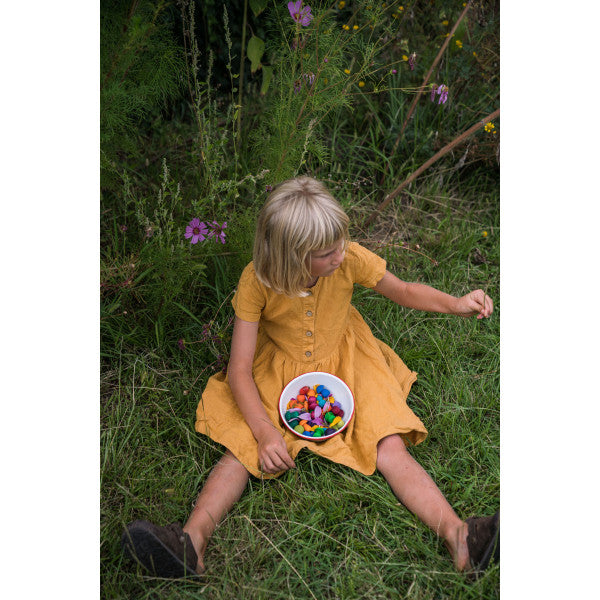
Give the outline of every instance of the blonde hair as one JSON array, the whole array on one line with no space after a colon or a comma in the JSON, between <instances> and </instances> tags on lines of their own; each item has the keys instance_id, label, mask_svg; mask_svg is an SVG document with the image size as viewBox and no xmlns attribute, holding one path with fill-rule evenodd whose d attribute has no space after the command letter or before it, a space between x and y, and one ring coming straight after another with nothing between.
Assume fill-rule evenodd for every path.
<instances>
[{"instance_id":1,"label":"blonde hair","mask_svg":"<svg viewBox=\"0 0 600 600\"><path fill-rule=\"evenodd\" d=\"M310 269L310 253L332 246L341 239L345 246L349 238L348 228L349 220L338 201L331 195L323 184L312 178L303 176L282 182L270 194L258 217L253 253L254 267L258 280L276 292L293 297L308 295L305 288L311 276Z\"/></svg>"}]
</instances>

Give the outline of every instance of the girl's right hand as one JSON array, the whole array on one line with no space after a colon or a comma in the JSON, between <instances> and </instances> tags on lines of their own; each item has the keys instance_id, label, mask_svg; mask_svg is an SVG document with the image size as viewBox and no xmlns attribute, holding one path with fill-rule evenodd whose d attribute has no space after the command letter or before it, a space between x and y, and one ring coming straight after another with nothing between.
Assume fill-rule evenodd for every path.
<instances>
[{"instance_id":1,"label":"girl's right hand","mask_svg":"<svg viewBox=\"0 0 600 600\"><path fill-rule=\"evenodd\" d=\"M259 465L262 471L266 473L273 474L293 468L295 468L295 463L287 451L287 447L282 435L274 427L269 427L258 439L258 447Z\"/></svg>"}]
</instances>

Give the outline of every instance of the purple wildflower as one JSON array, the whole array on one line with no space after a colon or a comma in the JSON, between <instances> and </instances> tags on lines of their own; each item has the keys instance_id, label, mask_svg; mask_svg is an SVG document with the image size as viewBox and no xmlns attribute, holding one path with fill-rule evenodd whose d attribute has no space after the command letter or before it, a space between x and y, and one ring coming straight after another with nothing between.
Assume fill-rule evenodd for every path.
<instances>
[{"instance_id":1,"label":"purple wildflower","mask_svg":"<svg viewBox=\"0 0 600 600\"><path fill-rule=\"evenodd\" d=\"M190 222L188 226L186 226L186 231L184 235L185 238L191 238L190 243L195 244L199 241L204 241L206 238L206 233L209 231L204 222L200 222L198 218L193 218Z\"/></svg>"},{"instance_id":2,"label":"purple wildflower","mask_svg":"<svg viewBox=\"0 0 600 600\"><path fill-rule=\"evenodd\" d=\"M210 337L211 333L211 324L209 323L204 323L202 327L202 336L201 341L203 342L207 341Z\"/></svg>"},{"instance_id":3,"label":"purple wildflower","mask_svg":"<svg viewBox=\"0 0 600 600\"><path fill-rule=\"evenodd\" d=\"M430 98L431 102L434 102L435 100L435 96L437 88L438 87L437 84L432 84L431 89L431 93Z\"/></svg>"},{"instance_id":4,"label":"purple wildflower","mask_svg":"<svg viewBox=\"0 0 600 600\"><path fill-rule=\"evenodd\" d=\"M266 191L267 192L271 192L273 188L271 185L266 185L265 189Z\"/></svg>"},{"instance_id":5,"label":"purple wildflower","mask_svg":"<svg viewBox=\"0 0 600 600\"><path fill-rule=\"evenodd\" d=\"M177 341L178 347L182 350L186 349L185 348L185 340L182 338L181 338Z\"/></svg>"},{"instance_id":6,"label":"purple wildflower","mask_svg":"<svg viewBox=\"0 0 600 600\"><path fill-rule=\"evenodd\" d=\"M297 93L301 90L302 86L302 81L303 79L310 88L315 80L316 75L312 72L308 74L302 74L301 78L295 80L294 85L294 92Z\"/></svg>"},{"instance_id":7,"label":"purple wildflower","mask_svg":"<svg viewBox=\"0 0 600 600\"><path fill-rule=\"evenodd\" d=\"M391 73L393 74L397 74L397 70L396 69L392 69Z\"/></svg>"},{"instance_id":8,"label":"purple wildflower","mask_svg":"<svg viewBox=\"0 0 600 600\"><path fill-rule=\"evenodd\" d=\"M315 78L315 74L311 72L310 74L306 74L306 73L302 76L309 86L312 86L313 83Z\"/></svg>"},{"instance_id":9,"label":"purple wildflower","mask_svg":"<svg viewBox=\"0 0 600 600\"><path fill-rule=\"evenodd\" d=\"M225 222L220 226L217 221L213 221L210 225L212 229L211 230L207 237L209 239L214 237L216 242L220 241L223 245L225 242L225 238L226 234L223 230L227 227L227 223Z\"/></svg>"},{"instance_id":10,"label":"purple wildflower","mask_svg":"<svg viewBox=\"0 0 600 600\"><path fill-rule=\"evenodd\" d=\"M223 374L227 374L228 363L228 359L222 355L220 354L219 354L215 363L215 368L220 369Z\"/></svg>"},{"instance_id":11,"label":"purple wildflower","mask_svg":"<svg viewBox=\"0 0 600 600\"><path fill-rule=\"evenodd\" d=\"M448 97L448 93L449 89L446 85L442 84L443 85L440 85L436 93L440 96L438 101L438 105L446 102Z\"/></svg>"},{"instance_id":12,"label":"purple wildflower","mask_svg":"<svg viewBox=\"0 0 600 600\"><path fill-rule=\"evenodd\" d=\"M417 54L413 52L410 56L408 61L409 67L411 71L414 70L415 66L416 58Z\"/></svg>"},{"instance_id":13,"label":"purple wildflower","mask_svg":"<svg viewBox=\"0 0 600 600\"><path fill-rule=\"evenodd\" d=\"M298 0L295 2L288 2L288 9L293 20L303 26L308 26L313 18L313 16L311 13L311 7L307 5L307 6L302 7L302 0Z\"/></svg>"}]
</instances>

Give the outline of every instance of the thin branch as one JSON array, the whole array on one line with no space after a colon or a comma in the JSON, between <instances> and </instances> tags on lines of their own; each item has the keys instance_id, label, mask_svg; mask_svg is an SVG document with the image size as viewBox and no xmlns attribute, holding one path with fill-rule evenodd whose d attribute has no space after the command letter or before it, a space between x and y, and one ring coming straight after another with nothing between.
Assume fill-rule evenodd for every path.
<instances>
[{"instance_id":1,"label":"thin branch","mask_svg":"<svg viewBox=\"0 0 600 600\"><path fill-rule=\"evenodd\" d=\"M425 170L443 156L466 139L476 131L482 127L487 123L498 117L500 113L500 109L497 110L480 120L449 143L428 160L390 193L385 198L381 204L376 208L364 224L364 226L368 226L373 220L377 213L385 209L388 205L403 189L420 175Z\"/></svg>"}]
</instances>

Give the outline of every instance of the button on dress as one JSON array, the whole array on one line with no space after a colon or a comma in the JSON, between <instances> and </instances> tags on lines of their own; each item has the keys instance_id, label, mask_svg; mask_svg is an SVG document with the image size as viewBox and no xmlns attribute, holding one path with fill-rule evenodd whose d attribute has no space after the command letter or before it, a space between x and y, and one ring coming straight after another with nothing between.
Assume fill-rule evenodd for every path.
<instances>
[{"instance_id":1,"label":"button on dress","mask_svg":"<svg viewBox=\"0 0 600 600\"><path fill-rule=\"evenodd\" d=\"M387 344L377 339L351 301L354 284L372 288L383 278L386 268L386 261L355 242L350 242L341 265L331 276L319 278L307 296L291 298L275 292L258 281L252 262L244 269L232 302L236 316L245 321L259 322L257 344L253 364L253 377L266 411L274 425L282 434L292 459L304 448L369 476L376 468L377 443L390 434L400 434L407 445L421 443L428 434L424 425L408 406L406 400L412 385L417 377ZM288 382L299 375L313 371L325 371L336 375L346 382L355 396L355 413L347 428L340 434L321 442L301 438L288 431L279 419L278 402L281 392ZM260 471L256 441L233 397L226 374L218 373L210 378L197 408L195 429L230 450L253 476L268 478L279 475L264 474Z\"/></svg>"}]
</instances>

